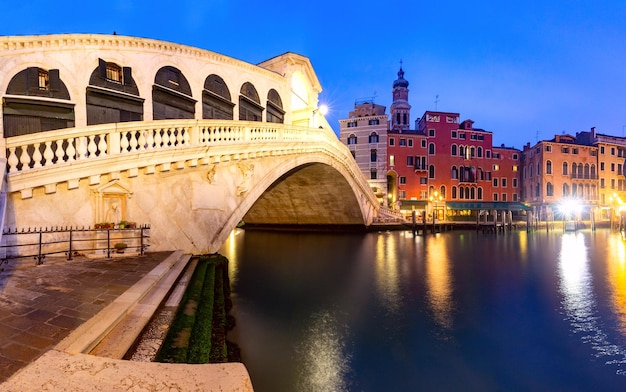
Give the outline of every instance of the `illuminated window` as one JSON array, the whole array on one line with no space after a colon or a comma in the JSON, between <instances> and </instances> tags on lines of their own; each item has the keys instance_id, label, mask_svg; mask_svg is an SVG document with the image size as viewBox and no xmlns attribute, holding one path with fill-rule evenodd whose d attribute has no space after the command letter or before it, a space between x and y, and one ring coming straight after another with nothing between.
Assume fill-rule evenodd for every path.
<instances>
[{"instance_id":1,"label":"illuminated window","mask_svg":"<svg viewBox=\"0 0 626 392\"><path fill-rule=\"evenodd\" d=\"M493 171L499 171L499 166L498 164L494 164L493 167ZM531 175L532 177L532 174Z\"/></svg>"},{"instance_id":2,"label":"illuminated window","mask_svg":"<svg viewBox=\"0 0 626 392\"><path fill-rule=\"evenodd\" d=\"M38 74L38 86L40 90L49 90L49 76L48 72L42 69L39 69Z\"/></svg>"},{"instance_id":3,"label":"illuminated window","mask_svg":"<svg viewBox=\"0 0 626 392\"><path fill-rule=\"evenodd\" d=\"M122 83L122 68L117 65L113 63L107 63L106 66L106 79L117 83Z\"/></svg>"},{"instance_id":4,"label":"illuminated window","mask_svg":"<svg viewBox=\"0 0 626 392\"><path fill-rule=\"evenodd\" d=\"M390 166L394 166L395 164L395 157L394 155L390 155L389 158L389 164Z\"/></svg>"}]
</instances>

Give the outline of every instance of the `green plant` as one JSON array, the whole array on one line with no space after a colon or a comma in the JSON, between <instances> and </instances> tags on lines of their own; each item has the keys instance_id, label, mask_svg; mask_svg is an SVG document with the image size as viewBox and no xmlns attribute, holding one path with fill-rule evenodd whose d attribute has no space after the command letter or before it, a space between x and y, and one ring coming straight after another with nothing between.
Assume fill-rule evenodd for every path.
<instances>
[{"instance_id":1,"label":"green plant","mask_svg":"<svg viewBox=\"0 0 626 392\"><path fill-rule=\"evenodd\" d=\"M125 243L117 243L113 245L116 250L123 250L127 248L127 244Z\"/></svg>"}]
</instances>

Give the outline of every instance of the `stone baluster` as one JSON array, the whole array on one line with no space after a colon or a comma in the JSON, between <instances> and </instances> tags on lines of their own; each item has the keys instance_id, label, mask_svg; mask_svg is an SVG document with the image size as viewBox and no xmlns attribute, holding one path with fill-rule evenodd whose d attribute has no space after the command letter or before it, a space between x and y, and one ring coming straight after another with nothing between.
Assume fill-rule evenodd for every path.
<instances>
[{"instance_id":1,"label":"stone baluster","mask_svg":"<svg viewBox=\"0 0 626 392\"><path fill-rule=\"evenodd\" d=\"M108 155L107 147L106 136L105 134L101 134L100 137L99 143L98 144L99 156L102 157ZM110 138L110 133L109 136Z\"/></svg>"},{"instance_id":2,"label":"stone baluster","mask_svg":"<svg viewBox=\"0 0 626 392\"><path fill-rule=\"evenodd\" d=\"M67 162L71 162L75 161L76 157L76 153L75 143L79 143L78 142L76 138L71 138L69 139L68 140L68 146L66 152L66 154L68 158Z\"/></svg>"},{"instance_id":3,"label":"stone baluster","mask_svg":"<svg viewBox=\"0 0 626 392\"><path fill-rule=\"evenodd\" d=\"M129 137L130 133L125 131L124 132L120 132L118 137L120 138L120 153L124 153L128 152L129 142Z\"/></svg>"},{"instance_id":4,"label":"stone baluster","mask_svg":"<svg viewBox=\"0 0 626 392\"><path fill-rule=\"evenodd\" d=\"M97 157L96 156L96 153L98 149L98 148L95 142L95 135L92 135L88 136L88 138L89 142L88 143L88 153L89 151L88 157L93 158Z\"/></svg>"},{"instance_id":5,"label":"stone baluster","mask_svg":"<svg viewBox=\"0 0 626 392\"><path fill-rule=\"evenodd\" d=\"M17 172L18 170L18 165L20 161L19 160L16 154L16 147L10 147L7 162L9 166L9 172Z\"/></svg>"},{"instance_id":6,"label":"stone baluster","mask_svg":"<svg viewBox=\"0 0 626 392\"><path fill-rule=\"evenodd\" d=\"M165 130L161 129L156 129L155 131L154 144L154 148L156 149L160 149L162 144L162 139L161 132L165 133Z\"/></svg>"},{"instance_id":7,"label":"stone baluster","mask_svg":"<svg viewBox=\"0 0 626 392\"><path fill-rule=\"evenodd\" d=\"M191 138L190 133L192 128L185 128L183 134L181 138L181 143L185 145L185 146L189 146L190 144Z\"/></svg>"},{"instance_id":8,"label":"stone baluster","mask_svg":"<svg viewBox=\"0 0 626 392\"><path fill-rule=\"evenodd\" d=\"M64 139L61 139L56 141L56 146L55 155L57 159L57 164L63 163L64 162L65 150L64 152L63 145Z\"/></svg>"},{"instance_id":9,"label":"stone baluster","mask_svg":"<svg viewBox=\"0 0 626 392\"><path fill-rule=\"evenodd\" d=\"M52 142L53 141L46 141L45 144L45 148L43 157L45 158L44 166L52 166L53 164L54 153L51 146Z\"/></svg>"},{"instance_id":10,"label":"stone baluster","mask_svg":"<svg viewBox=\"0 0 626 392\"><path fill-rule=\"evenodd\" d=\"M21 170L24 171L29 169L30 168L31 158L27 150L28 146L21 146L21 151L20 162L22 163L22 167Z\"/></svg>"},{"instance_id":11,"label":"stone baluster","mask_svg":"<svg viewBox=\"0 0 626 392\"><path fill-rule=\"evenodd\" d=\"M151 150L154 148L155 142L154 134L154 130L152 130L152 129L147 131L148 133L146 142L148 151L149 150Z\"/></svg>"},{"instance_id":12,"label":"stone baluster","mask_svg":"<svg viewBox=\"0 0 626 392\"><path fill-rule=\"evenodd\" d=\"M138 142L137 132L135 131L131 131L133 132L129 132L130 136L130 143L131 152L133 152L137 151L139 143Z\"/></svg>"},{"instance_id":13,"label":"stone baluster","mask_svg":"<svg viewBox=\"0 0 626 392\"><path fill-rule=\"evenodd\" d=\"M35 143L34 146L33 156L33 160L34 164L33 163L33 168L37 168L42 167L41 160L42 162L43 157L40 150L41 144L42 143Z\"/></svg>"},{"instance_id":14,"label":"stone baluster","mask_svg":"<svg viewBox=\"0 0 626 392\"><path fill-rule=\"evenodd\" d=\"M172 130L170 129L165 129L163 130L162 141L162 148L166 148L169 147L170 141L172 139L171 136Z\"/></svg>"},{"instance_id":15,"label":"stone baluster","mask_svg":"<svg viewBox=\"0 0 626 392\"><path fill-rule=\"evenodd\" d=\"M138 149L139 151L143 151L146 150L147 147L146 142L147 144L146 136L145 136L147 132L146 130L141 130L139 131L138 144Z\"/></svg>"}]
</instances>

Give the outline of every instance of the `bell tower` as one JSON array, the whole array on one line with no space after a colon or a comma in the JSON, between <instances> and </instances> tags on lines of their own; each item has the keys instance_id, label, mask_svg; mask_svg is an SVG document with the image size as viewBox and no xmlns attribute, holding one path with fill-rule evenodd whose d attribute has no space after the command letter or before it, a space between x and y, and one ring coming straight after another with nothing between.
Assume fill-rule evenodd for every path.
<instances>
[{"instance_id":1,"label":"bell tower","mask_svg":"<svg viewBox=\"0 0 626 392\"><path fill-rule=\"evenodd\" d=\"M393 87L392 91L393 101L390 108L391 122L391 130L401 131L410 129L410 111L411 107L408 102L408 95L409 91L408 88L409 82L404 79L404 72L402 68L402 61L401 64L400 69L397 74L399 78L393 82Z\"/></svg>"}]
</instances>

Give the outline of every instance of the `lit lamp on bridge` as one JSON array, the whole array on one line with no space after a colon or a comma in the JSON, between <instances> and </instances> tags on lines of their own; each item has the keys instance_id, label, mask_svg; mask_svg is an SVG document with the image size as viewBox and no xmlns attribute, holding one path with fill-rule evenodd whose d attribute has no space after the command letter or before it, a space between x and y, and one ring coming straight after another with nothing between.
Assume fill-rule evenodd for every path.
<instances>
[{"instance_id":1,"label":"lit lamp on bridge","mask_svg":"<svg viewBox=\"0 0 626 392\"><path fill-rule=\"evenodd\" d=\"M318 113L324 116L328 113L328 106L324 104L320 105L320 106L313 110L312 115L313 119L312 120L312 126L315 127L318 125L317 116Z\"/></svg>"}]
</instances>

